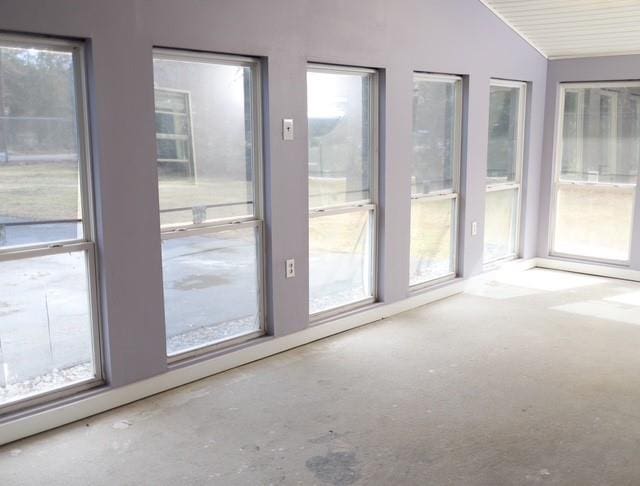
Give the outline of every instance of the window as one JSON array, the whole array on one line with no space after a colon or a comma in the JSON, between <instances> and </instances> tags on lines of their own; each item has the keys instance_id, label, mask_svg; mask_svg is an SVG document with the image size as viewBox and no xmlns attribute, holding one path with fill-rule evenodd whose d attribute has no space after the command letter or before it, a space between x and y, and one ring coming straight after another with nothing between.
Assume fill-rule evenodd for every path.
<instances>
[{"instance_id":1,"label":"window","mask_svg":"<svg viewBox=\"0 0 640 486\"><path fill-rule=\"evenodd\" d=\"M309 235L309 270L310 314L316 315L339 308L373 302L375 297L375 262L376 222L375 187L377 156L377 76L374 70L311 65L307 74L307 92L309 136L309 202L310 212Z\"/></svg>"},{"instance_id":2,"label":"window","mask_svg":"<svg viewBox=\"0 0 640 486\"><path fill-rule=\"evenodd\" d=\"M101 381L100 345L97 306L95 247L93 236L84 80L83 49L81 43L8 36L0 39L0 276L0 413L93 386Z\"/></svg>"},{"instance_id":3,"label":"window","mask_svg":"<svg viewBox=\"0 0 640 486\"><path fill-rule=\"evenodd\" d=\"M456 253L460 148L462 79L455 76L432 75L415 73L414 78L413 117L413 152L411 184L411 236L410 259L410 285L417 285L454 275L456 271Z\"/></svg>"},{"instance_id":4,"label":"window","mask_svg":"<svg viewBox=\"0 0 640 486\"><path fill-rule=\"evenodd\" d=\"M156 139L159 169L166 173L167 177L172 173L178 176L193 177L195 173L193 154L191 130L190 100L188 92L175 91L163 89L155 89L155 99Z\"/></svg>"},{"instance_id":5,"label":"window","mask_svg":"<svg viewBox=\"0 0 640 486\"><path fill-rule=\"evenodd\" d=\"M587 83L562 85L560 89L560 103L553 197L551 254L566 255L588 259L624 263L629 260L634 207L640 155L640 82L619 83Z\"/></svg>"},{"instance_id":6,"label":"window","mask_svg":"<svg viewBox=\"0 0 640 486\"><path fill-rule=\"evenodd\" d=\"M260 145L261 123L259 63L256 59L164 50L155 50L154 57L158 175L161 224L167 353L171 361L261 335L264 331L263 274L263 230L261 200L261 150Z\"/></svg>"},{"instance_id":7,"label":"window","mask_svg":"<svg viewBox=\"0 0 640 486\"><path fill-rule=\"evenodd\" d=\"M490 106L486 190L484 245L484 259L485 263L516 257L518 253L518 242L524 138L524 127L526 84L519 82L492 80L490 87Z\"/></svg>"}]
</instances>

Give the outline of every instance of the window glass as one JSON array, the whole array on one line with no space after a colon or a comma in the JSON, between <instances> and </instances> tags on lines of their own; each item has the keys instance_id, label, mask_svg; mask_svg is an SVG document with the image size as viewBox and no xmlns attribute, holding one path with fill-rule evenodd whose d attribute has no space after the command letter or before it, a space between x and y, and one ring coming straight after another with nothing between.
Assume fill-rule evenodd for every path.
<instances>
[{"instance_id":1,"label":"window glass","mask_svg":"<svg viewBox=\"0 0 640 486\"><path fill-rule=\"evenodd\" d=\"M491 85L490 91L489 135L487 165L487 184L516 181L519 156L518 152L519 120L519 100L520 88Z\"/></svg>"},{"instance_id":2,"label":"window glass","mask_svg":"<svg viewBox=\"0 0 640 486\"><path fill-rule=\"evenodd\" d=\"M73 55L71 51L29 47L0 46L0 248L43 244L83 238L80 184L80 150L77 135L75 80Z\"/></svg>"},{"instance_id":3,"label":"window glass","mask_svg":"<svg viewBox=\"0 0 640 486\"><path fill-rule=\"evenodd\" d=\"M169 356L197 348L213 344L260 330L258 275L258 236L255 228L221 231L193 236L163 240L163 271L167 344L167 352Z\"/></svg>"},{"instance_id":4,"label":"window glass","mask_svg":"<svg viewBox=\"0 0 640 486\"><path fill-rule=\"evenodd\" d=\"M254 129L251 67L242 63L223 63L156 56L154 60L154 75L156 108L157 156L161 220L162 226L197 224L227 218L251 217L255 214L254 173Z\"/></svg>"},{"instance_id":5,"label":"window glass","mask_svg":"<svg viewBox=\"0 0 640 486\"><path fill-rule=\"evenodd\" d=\"M326 310L359 301L372 296L372 287L371 210L358 210L350 212L310 217L309 228L310 313L314 314Z\"/></svg>"},{"instance_id":6,"label":"window glass","mask_svg":"<svg viewBox=\"0 0 640 486\"><path fill-rule=\"evenodd\" d=\"M312 70L307 73L308 124L309 136L309 207L315 208L371 199L370 187L371 183L371 75L367 73L316 72Z\"/></svg>"},{"instance_id":7,"label":"window glass","mask_svg":"<svg viewBox=\"0 0 640 486\"><path fill-rule=\"evenodd\" d=\"M453 238L455 225L454 220L456 200L452 199L438 199L423 198L412 200L411 215L410 271L410 286L450 274L454 271Z\"/></svg>"},{"instance_id":8,"label":"window glass","mask_svg":"<svg viewBox=\"0 0 640 486\"><path fill-rule=\"evenodd\" d=\"M486 207L484 245L484 256L485 262L488 262L516 254L516 239L518 196L519 189L509 189L505 190L491 191L486 193Z\"/></svg>"},{"instance_id":9,"label":"window glass","mask_svg":"<svg viewBox=\"0 0 640 486\"><path fill-rule=\"evenodd\" d=\"M635 193L633 186L624 188L607 185L561 185L557 191L556 226L554 241L554 252L604 259L625 261L629 259L632 218Z\"/></svg>"},{"instance_id":10,"label":"window glass","mask_svg":"<svg viewBox=\"0 0 640 486\"><path fill-rule=\"evenodd\" d=\"M423 194L446 190L453 190L454 162L456 148L454 148L456 115L456 84L451 82L443 82L415 76L414 81L412 184L412 194Z\"/></svg>"},{"instance_id":11,"label":"window glass","mask_svg":"<svg viewBox=\"0 0 640 486\"><path fill-rule=\"evenodd\" d=\"M93 355L93 342L86 258L85 252L74 252L0 262L0 385L0 405L92 379L96 376Z\"/></svg>"},{"instance_id":12,"label":"window glass","mask_svg":"<svg viewBox=\"0 0 640 486\"><path fill-rule=\"evenodd\" d=\"M612 86L600 88L572 88L565 91L563 112L562 155L560 179L564 181L579 181L597 183L611 183L636 184L639 162L638 140L640 139L638 103L640 99L640 87L618 87Z\"/></svg>"}]
</instances>

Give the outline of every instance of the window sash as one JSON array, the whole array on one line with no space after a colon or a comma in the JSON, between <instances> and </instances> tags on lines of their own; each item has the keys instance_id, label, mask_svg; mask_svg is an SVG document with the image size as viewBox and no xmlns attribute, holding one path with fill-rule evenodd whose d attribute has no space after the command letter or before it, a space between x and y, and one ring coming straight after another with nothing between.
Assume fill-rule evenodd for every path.
<instances>
[{"instance_id":1,"label":"window sash","mask_svg":"<svg viewBox=\"0 0 640 486\"><path fill-rule=\"evenodd\" d=\"M458 255L459 211L460 201L459 194L451 192L438 194L415 195L410 199L413 201L423 201L427 203L447 200L451 200L453 205L452 212L452 219L450 257L452 270L446 274L420 282L408 285L411 292L418 291L432 286L438 283L449 280L457 275L458 269Z\"/></svg>"},{"instance_id":2,"label":"window sash","mask_svg":"<svg viewBox=\"0 0 640 486\"><path fill-rule=\"evenodd\" d=\"M341 214L357 213L367 210L369 219L369 236L371 244L369 267L370 268L369 283L372 295L356 301L325 310L308 314L312 323L317 323L359 308L377 301L377 286L378 282L377 263L377 206L373 204L365 204L367 205L338 207L325 210L317 210L310 213L310 219Z\"/></svg>"},{"instance_id":3,"label":"window sash","mask_svg":"<svg viewBox=\"0 0 640 486\"><path fill-rule=\"evenodd\" d=\"M245 217L223 218L208 221L204 223L194 223L172 224L161 226L161 233L168 232L181 231L188 228L222 225L232 222L239 222L253 220L263 221L264 217L263 196L263 177L264 172L263 161L263 112L261 91L262 81L261 64L258 58L191 51L177 49L153 48L153 59L176 61L198 62L209 64L218 64L249 68L251 72L251 90L250 94L252 107L252 169L253 179L251 184L253 191L253 201L243 203L252 204L253 214ZM192 206L182 208L171 208L170 211L184 211L193 210ZM162 159L161 162L182 162L181 160L167 159ZM190 123L190 136L193 145L193 124ZM167 91L184 92L180 90L173 90L166 88L154 88ZM203 205L207 207L214 207L217 205ZM191 111L190 106L188 116Z\"/></svg>"},{"instance_id":4,"label":"window sash","mask_svg":"<svg viewBox=\"0 0 640 486\"><path fill-rule=\"evenodd\" d=\"M452 144L453 144L452 177L453 181L450 189L439 190L426 193L412 193L410 197L419 196L436 195L456 193L460 193L461 150L462 152L462 97L463 79L461 76L440 74L436 74L421 72L413 72L413 78L419 80L439 83L452 84L455 88L454 125L454 130Z\"/></svg>"},{"instance_id":5,"label":"window sash","mask_svg":"<svg viewBox=\"0 0 640 486\"><path fill-rule=\"evenodd\" d=\"M81 215L81 219L37 220L32 225L82 222L83 238L69 239L51 242L26 244L0 248L0 254L12 254L27 249L36 249L62 245L72 245L77 243L95 241L94 210L94 200L91 167L90 137L88 111L85 57L85 50L82 42L60 39L48 39L18 35L0 34L0 46L25 49L32 48L70 53L72 57L74 82L75 116L77 129L79 192ZM2 223L0 226L11 226L13 223Z\"/></svg>"},{"instance_id":6,"label":"window sash","mask_svg":"<svg viewBox=\"0 0 640 486\"><path fill-rule=\"evenodd\" d=\"M187 349L174 354L167 354L167 362L172 363L235 346L266 334L266 287L265 252L264 221L254 219L250 220L230 222L207 225L200 225L182 230L161 233L162 241L187 237L248 228L256 228L256 247L257 253L256 258L258 279L257 283L258 295L258 308L259 328L252 332L229 339Z\"/></svg>"},{"instance_id":7,"label":"window sash","mask_svg":"<svg viewBox=\"0 0 640 486\"><path fill-rule=\"evenodd\" d=\"M366 75L369 83L370 97L369 102L370 148L370 172L368 192L369 192L369 198L357 201L352 201L346 204L353 205L357 205L370 203L377 204L378 198L379 154L379 108L378 104L379 92L379 79L377 70L369 68L355 67L336 65L330 65L314 63L307 63L307 72L342 75L348 74L355 75ZM334 206L342 206L342 204L311 208L309 212L321 209L325 209Z\"/></svg>"},{"instance_id":8,"label":"window sash","mask_svg":"<svg viewBox=\"0 0 640 486\"><path fill-rule=\"evenodd\" d=\"M486 266L490 266L502 262L512 260L518 257L520 250L520 234L521 212L521 193L522 193L520 184L505 185L488 187L486 193L488 193L516 191L515 206L513 209L515 213L515 221L510 239L513 238L513 243L514 251L502 256L486 260L482 263ZM486 220L486 210L485 212L485 222ZM485 244L486 242L486 233L485 235Z\"/></svg>"},{"instance_id":9,"label":"window sash","mask_svg":"<svg viewBox=\"0 0 640 486\"><path fill-rule=\"evenodd\" d=\"M514 81L491 79L490 86L510 88L518 88L518 111L516 123L517 123L517 132L515 170L515 181L496 182L486 183L487 188L504 185L518 184L522 182L522 178L524 155L525 126L526 114L526 107L527 87L526 83L519 81Z\"/></svg>"}]
</instances>

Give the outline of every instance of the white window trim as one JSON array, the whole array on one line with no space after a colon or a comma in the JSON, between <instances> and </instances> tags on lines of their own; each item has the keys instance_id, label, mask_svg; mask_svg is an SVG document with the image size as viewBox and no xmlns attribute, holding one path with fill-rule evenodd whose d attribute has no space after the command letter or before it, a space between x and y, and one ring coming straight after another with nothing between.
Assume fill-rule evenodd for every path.
<instances>
[{"instance_id":1,"label":"white window trim","mask_svg":"<svg viewBox=\"0 0 640 486\"><path fill-rule=\"evenodd\" d=\"M172 364L219 351L265 335L267 327L266 316L266 278L265 267L266 253L264 219L263 178L263 122L261 61L257 58L162 48L153 48L153 59L172 60L220 64L247 67L251 70L252 82L252 106L253 124L252 128L253 170L253 215L241 217L223 218L202 223L169 225L160 228L162 241L172 239L252 227L256 228L257 240L256 244L258 273L258 316L260 325L258 329L244 335L233 337L229 339L187 349L174 354L167 354L167 363Z\"/></svg>"},{"instance_id":2,"label":"white window trim","mask_svg":"<svg viewBox=\"0 0 640 486\"><path fill-rule=\"evenodd\" d=\"M460 184L462 141L462 133L463 77L454 75L435 74L420 72L413 72L413 79L432 82L439 82L447 84L453 84L455 88L455 103L453 144L452 189L433 191L426 193L411 193L411 200L422 200L432 202L448 199L453 200L451 238L451 253L450 257L452 270L446 274L420 281L409 285L410 292L418 292L456 277L458 270L459 222L460 206Z\"/></svg>"},{"instance_id":3,"label":"white window trim","mask_svg":"<svg viewBox=\"0 0 640 486\"><path fill-rule=\"evenodd\" d=\"M567 91L579 89L606 88L640 88L640 81L613 81L609 82L586 82L558 83L556 94L554 143L552 172L553 176L551 191L549 213L549 229L547 237L548 256L592 263L625 267L630 265L633 248L633 236L636 202L638 198L638 187L640 183L640 174L635 184L611 183L598 183L582 181L562 181L561 175L563 140L564 107L565 95ZM555 233L557 217L557 205L559 188L563 186L587 186L631 188L635 188L635 194L631 217L629 254L626 260L618 260L577 255L555 251Z\"/></svg>"},{"instance_id":4,"label":"white window trim","mask_svg":"<svg viewBox=\"0 0 640 486\"><path fill-rule=\"evenodd\" d=\"M314 63L307 63L307 72L338 74L369 75L370 89L370 97L371 145L370 149L371 157L369 199L309 209L309 219L318 217L364 211L369 210L369 226L371 247L370 256L370 286L372 295L363 299L318 312L309 314L309 323L314 324L348 313L374 303L378 301L378 188L379 166L379 75L376 69Z\"/></svg>"},{"instance_id":5,"label":"white window trim","mask_svg":"<svg viewBox=\"0 0 640 486\"><path fill-rule=\"evenodd\" d=\"M0 249L0 262L78 252L84 253L87 276L88 301L92 350L92 357L95 377L0 405L0 416L37 405L73 395L85 390L104 384L102 340L102 328L99 292L94 203L91 147L87 95L85 49L83 42L60 39L55 39L18 35L0 35L0 46L8 46L22 48L50 49L56 51L66 51L72 54L74 77L75 114L76 118L79 162L79 184L82 215L82 220L62 220L58 222L82 222L83 238L50 243L41 243Z\"/></svg>"},{"instance_id":6,"label":"white window trim","mask_svg":"<svg viewBox=\"0 0 640 486\"><path fill-rule=\"evenodd\" d=\"M504 256L482 261L485 268L489 267L518 258L521 252L521 232L523 184L524 156L524 151L526 131L526 120L527 86L527 82L498 79L491 78L490 83L490 87L495 86L519 89L517 128L516 161L516 168L515 181L496 182L490 184L486 184L486 193L492 192L512 190L516 190L517 194L515 212L515 224L513 229L514 235L514 252Z\"/></svg>"}]
</instances>

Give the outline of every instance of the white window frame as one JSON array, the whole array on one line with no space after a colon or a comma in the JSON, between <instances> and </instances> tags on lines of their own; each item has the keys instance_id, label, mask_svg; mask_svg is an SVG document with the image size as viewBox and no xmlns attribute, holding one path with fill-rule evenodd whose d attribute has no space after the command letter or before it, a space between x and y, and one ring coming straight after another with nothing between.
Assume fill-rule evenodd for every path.
<instances>
[{"instance_id":1,"label":"white window frame","mask_svg":"<svg viewBox=\"0 0 640 486\"><path fill-rule=\"evenodd\" d=\"M614 87L619 88L640 88L640 81L613 81L609 82L589 82L559 83L557 87L555 121L556 119L553 165L553 175L549 216L548 247L548 256L600 264L621 266L625 267L630 265L633 242L632 238L635 215L636 201L638 197L638 185L640 185L640 175L635 184L582 181L569 181L561 179L563 141L564 105L566 92L578 89L602 89ZM556 230L558 193L561 186L598 187L615 187L634 190L634 204L632 205L631 224L629 230L629 253L626 260L618 260L577 255L555 251L555 234ZM618 133L612 132L616 137Z\"/></svg>"},{"instance_id":2,"label":"white window frame","mask_svg":"<svg viewBox=\"0 0 640 486\"><path fill-rule=\"evenodd\" d=\"M460 200L460 183L462 136L462 127L463 77L454 75L436 74L421 72L413 72L413 79L431 82L437 82L455 85L455 103L453 145L452 176L452 188L424 193L411 193L411 201L422 200L426 202L434 202L444 200L451 200L453 205L452 212L451 257L452 270L444 275L426 280L409 286L410 291L419 291L456 277L458 269L458 251Z\"/></svg>"},{"instance_id":3,"label":"white window frame","mask_svg":"<svg viewBox=\"0 0 640 486\"><path fill-rule=\"evenodd\" d=\"M252 83L252 112L253 186L253 215L241 217L222 218L208 222L170 225L160 229L162 241L173 239L247 228L255 228L257 236L256 247L257 253L256 257L258 278L257 284L258 294L258 308L259 328L252 332L230 339L194 347L166 357L169 364L194 357L208 354L246 342L266 334L266 301L264 215L263 192L263 114L261 90L262 82L261 63L258 58L189 51L176 49L153 48L153 59L190 61L247 67L251 69Z\"/></svg>"},{"instance_id":4,"label":"white window frame","mask_svg":"<svg viewBox=\"0 0 640 486\"><path fill-rule=\"evenodd\" d=\"M311 72L335 74L342 74L367 75L370 83L370 97L369 101L370 119L370 151L371 157L369 199L342 204L318 207L309 210L309 219L340 214L360 212L365 210L369 212L369 239L371 243L369 265L370 286L372 295L360 300L333 308L310 314L309 319L312 324L358 309L376 302L378 298L378 273L377 268L378 248L378 199L379 143L379 75L377 70L369 68L333 65L314 63L307 63L307 73Z\"/></svg>"},{"instance_id":5,"label":"white window frame","mask_svg":"<svg viewBox=\"0 0 640 486\"><path fill-rule=\"evenodd\" d=\"M506 80L492 78L490 81L490 87L494 86L519 89L519 97L518 104L516 153L515 178L514 182L497 182L486 185L486 193L491 192L513 190L517 191L515 214L515 224L513 229L514 247L514 252L507 255L489 260L483 260L484 267L490 267L518 258L521 252L522 186L524 163L524 151L526 127L527 82ZM489 162L487 158L487 166Z\"/></svg>"},{"instance_id":6,"label":"white window frame","mask_svg":"<svg viewBox=\"0 0 640 486\"><path fill-rule=\"evenodd\" d=\"M72 54L74 77L75 114L77 126L78 153L79 159L79 185L82 214L82 220L64 220L46 221L46 223L82 223L83 237L51 243L40 243L0 249L0 262L28 259L77 252L84 253L87 276L88 303L92 346L92 357L95 377L1 405L0 406L0 419L3 415L22 409L70 396L97 386L104 384L103 356L102 351L102 331L98 285L98 272L92 175L91 143L89 127L85 54L85 48L82 42L53 38L44 38L22 35L0 35L0 46L8 46L22 48L51 49L57 51L65 51Z\"/></svg>"}]
</instances>

